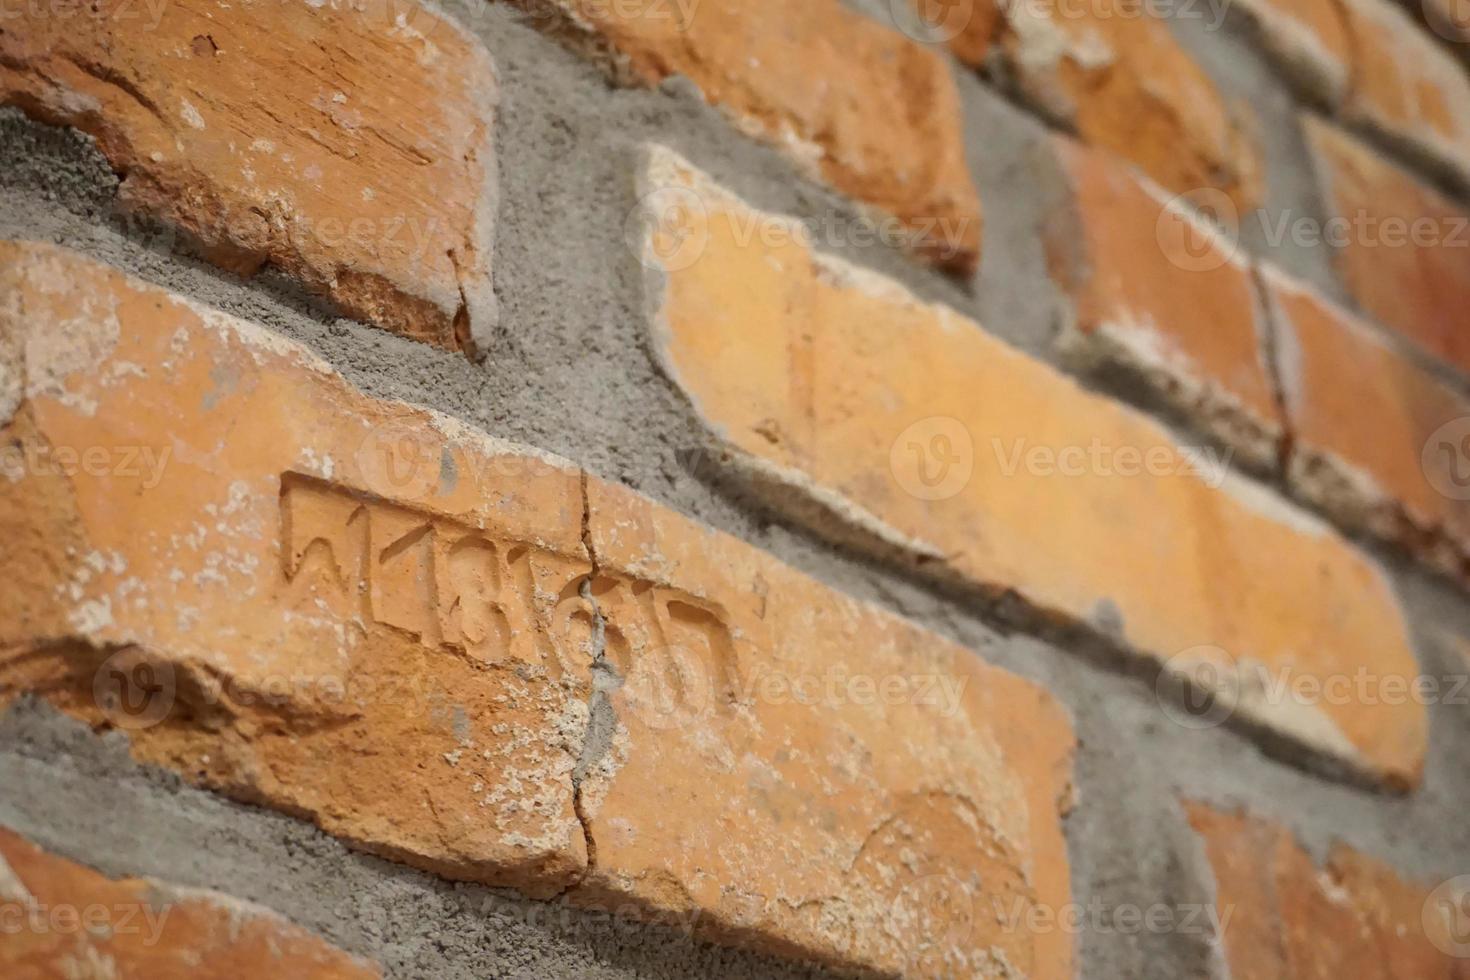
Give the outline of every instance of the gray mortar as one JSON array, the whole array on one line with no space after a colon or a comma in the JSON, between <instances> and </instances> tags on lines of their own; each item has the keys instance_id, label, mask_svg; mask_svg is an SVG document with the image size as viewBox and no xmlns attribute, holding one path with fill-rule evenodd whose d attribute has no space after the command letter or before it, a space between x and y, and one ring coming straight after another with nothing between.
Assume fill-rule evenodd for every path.
<instances>
[{"instance_id":1,"label":"gray mortar","mask_svg":"<svg viewBox=\"0 0 1470 980\"><path fill-rule=\"evenodd\" d=\"M1080 804L1067 822L1074 898L1106 905L1198 902L1210 894L1208 876L1176 802L1179 796L1246 808L1288 824L1319 857L1336 837L1430 882L1470 870L1470 777L1459 750L1470 743L1470 708L1445 705L1431 707L1433 737L1423 790L1398 799L1323 780L1263 756L1252 740L1228 729L1191 730L1172 723L1134 672L1032 636L1005 633L981 603L927 590L906 574L846 553L746 506L713 475L689 473L704 443L703 429L647 356L639 265L622 240L624 217L633 206L633 164L639 142L662 141L757 206L807 217L852 213L839 197L801 176L777 153L744 139L681 82L653 91L612 90L599 72L523 25L512 11L467 0L450 6L490 48L504 85L497 133L502 201L493 273L502 319L484 366L338 318L270 276L247 282L168 252L169 239L109 217L115 180L86 141L0 113L0 236L57 241L304 342L369 394L427 404L501 436L558 452L721 530L737 535L834 587L912 618L994 663L1048 686L1073 713L1080 743L1077 771ZM0 822L111 874L147 874L188 885L219 888L271 907L355 952L381 959L394 976L477 977L798 976L763 961L645 929L592 939L575 915L564 930L528 926L529 911L547 906L433 878L359 854L296 820L220 800L128 762L115 735L100 740L38 708L21 706L0 723ZM1060 302L1049 289L1029 225L1047 202L1025 160L1040 131L968 74L961 76L971 160L991 215L978 295L885 249L830 249L900 280L925 298L947 302L1029 351L1049 351ZM1092 931L1080 936L1082 977L1099 979L1207 976L1215 967L1205 937ZM1416 571L1392 566L1429 673L1465 673L1446 636L1470 636L1464 598Z\"/></svg>"},{"instance_id":2,"label":"gray mortar","mask_svg":"<svg viewBox=\"0 0 1470 980\"><path fill-rule=\"evenodd\" d=\"M120 737L99 738L45 706L21 705L0 722L4 748L0 753L0 823L63 855L115 877L146 874L183 886L218 890L268 906L349 951L381 962L392 977L450 980L573 977L600 980L660 980L700 976L739 979L820 977L819 972L693 941L677 928L634 925L605 913L532 902L490 888L452 883L349 850L328 835L290 818L228 802L180 784L177 778L132 764Z\"/></svg>"},{"instance_id":3,"label":"gray mortar","mask_svg":"<svg viewBox=\"0 0 1470 980\"><path fill-rule=\"evenodd\" d=\"M1262 207L1239 216L1239 240L1249 254L1268 261L1321 289L1327 295L1342 302L1347 297L1332 268L1330 252L1325 245L1301 245L1279 232L1280 222L1306 219L1319 228L1331 212L1324 206L1309 163L1309 153L1287 81L1266 58L1244 12L1227 6L1226 11L1203 17L1176 16L1169 21L1175 36L1211 78L1261 149L1265 192Z\"/></svg>"}]
</instances>

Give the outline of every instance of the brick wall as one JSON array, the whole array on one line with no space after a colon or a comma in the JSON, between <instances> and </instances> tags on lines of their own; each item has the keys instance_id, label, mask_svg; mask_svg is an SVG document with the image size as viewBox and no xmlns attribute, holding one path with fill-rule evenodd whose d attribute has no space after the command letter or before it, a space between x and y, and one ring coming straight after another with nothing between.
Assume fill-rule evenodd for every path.
<instances>
[{"instance_id":1,"label":"brick wall","mask_svg":"<svg viewBox=\"0 0 1470 980\"><path fill-rule=\"evenodd\" d=\"M1470 977L1470 224L1470 19L1451 2L995 0L324 0L25 0L0 7L0 890L0 974L21 977L914 977L1147 978Z\"/></svg>"}]
</instances>

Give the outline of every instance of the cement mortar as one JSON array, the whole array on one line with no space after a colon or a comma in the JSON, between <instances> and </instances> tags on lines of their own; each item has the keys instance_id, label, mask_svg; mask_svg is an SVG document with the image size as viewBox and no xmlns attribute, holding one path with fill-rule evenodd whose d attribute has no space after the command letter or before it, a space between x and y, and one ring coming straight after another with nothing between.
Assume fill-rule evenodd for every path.
<instances>
[{"instance_id":1,"label":"cement mortar","mask_svg":"<svg viewBox=\"0 0 1470 980\"><path fill-rule=\"evenodd\" d=\"M1079 737L1078 807L1067 823L1075 901L1106 906L1198 903L1210 895L1209 876L1176 802L1181 796L1250 810L1287 823L1318 856L1337 838L1431 882L1470 870L1470 780L1461 751L1470 744L1470 707L1433 706L1433 740L1423 789L1396 799L1328 781L1263 756L1251 739L1228 729L1183 729L1162 712L1146 677L1033 636L1006 633L978 601L928 591L901 572L837 549L748 505L698 460L704 429L647 355L640 266L623 241L624 220L635 204L633 164L642 141L662 141L755 205L817 221L857 217L842 199L798 173L779 153L744 138L681 81L650 92L611 89L600 72L536 33L511 9L467 0L448 8L482 38L496 61L504 90L496 134L502 197L493 270L501 315L497 334L483 366L343 319L269 274L246 282L171 251L172 237L113 214L115 179L88 140L0 112L0 236L55 241L273 329L313 348L368 394L426 404L507 438L551 450L766 550L835 587L905 615L1054 691L1073 713ZM685 977L802 976L762 960L643 929L590 939L575 917L560 930L527 924L537 904L443 881L357 854L296 820L222 801L131 764L115 735L101 740L40 708L22 705L0 723L0 822L111 874L144 874L232 892L272 908L404 977ZM988 211L985 259L974 284L957 283L883 248L822 247L900 280L924 298L949 303L1025 350L1048 357L1067 304L1048 283L1032 227L1056 190L1029 165L1045 130L957 67L966 114L968 153ZM1208 976L1219 967L1205 935L1125 933L1098 927L1079 936L1085 978ZM1465 673L1455 638L1470 635L1464 598L1426 575L1394 565L1425 667L1431 673ZM1291 270L1322 283L1327 267L1315 257L1295 257ZM1302 167L1301 148L1283 136L1275 169ZM1287 202L1306 192L1295 177L1273 184L1272 197Z\"/></svg>"}]
</instances>

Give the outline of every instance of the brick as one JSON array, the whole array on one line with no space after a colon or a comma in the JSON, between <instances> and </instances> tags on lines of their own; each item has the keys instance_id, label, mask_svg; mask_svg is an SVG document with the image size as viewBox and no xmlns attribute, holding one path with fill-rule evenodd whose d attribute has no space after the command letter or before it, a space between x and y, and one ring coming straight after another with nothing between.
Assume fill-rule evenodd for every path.
<instances>
[{"instance_id":1,"label":"brick","mask_svg":"<svg viewBox=\"0 0 1470 980\"><path fill-rule=\"evenodd\" d=\"M1425 928L1430 889L1404 879L1390 867L1339 843L1321 868L1284 827L1246 813L1221 811L1201 803L1188 803L1189 819L1202 841L1217 887L1216 908L1231 913L1221 943L1234 980L1355 976L1371 980L1460 978L1470 974L1446 949L1447 934L1430 935Z\"/></svg>"},{"instance_id":2,"label":"brick","mask_svg":"<svg viewBox=\"0 0 1470 980\"><path fill-rule=\"evenodd\" d=\"M981 235L981 206L965 158L959 96L944 60L898 32L846 8L840 0L702 0L685 15L677 14L678 4L610 4L587 0L518 0L528 6L561 10L571 23L565 30L589 35L621 73L650 86L674 74L691 78L709 103L722 109L743 130L777 146L839 191L904 221L915 250L941 266L968 276L977 267Z\"/></svg>"},{"instance_id":3,"label":"brick","mask_svg":"<svg viewBox=\"0 0 1470 980\"><path fill-rule=\"evenodd\" d=\"M1242 461L1266 469L1275 462L1283 429L1261 343L1263 324L1248 262L1235 244L1149 181L1140 180L1103 154L1056 137L1052 143L1068 189L1046 220L1044 237L1051 274L1073 300L1076 330L1063 335L1066 353L1084 369L1121 372L1136 379L1190 421L1240 453ZM1233 213L1228 203L1206 195L1194 203L1219 205L1227 222Z\"/></svg>"},{"instance_id":4,"label":"brick","mask_svg":"<svg viewBox=\"0 0 1470 980\"><path fill-rule=\"evenodd\" d=\"M1362 310L1406 337L1409 341L1462 371L1470 373L1470 334L1459 328L1470 299L1470 214L1330 124L1308 117L1304 122L1329 209L1344 224L1341 247L1335 250L1335 262L1349 294Z\"/></svg>"},{"instance_id":5,"label":"brick","mask_svg":"<svg viewBox=\"0 0 1470 980\"><path fill-rule=\"evenodd\" d=\"M111 878L45 850L0 826L0 911L7 925L0 946L0 969L11 979L147 977L151 980L228 980L248 976L310 977L316 980L365 980L383 975L376 966L352 957L271 911L217 892L185 888L147 878Z\"/></svg>"},{"instance_id":6,"label":"brick","mask_svg":"<svg viewBox=\"0 0 1470 980\"><path fill-rule=\"evenodd\" d=\"M1399 544L1447 573L1463 577L1470 543L1470 492L1459 492L1457 466L1465 465L1460 449L1458 419L1470 418L1470 401L1390 344L1377 331L1302 283L1273 268L1262 269L1278 333L1281 383L1294 437L1288 472L1294 490L1347 524Z\"/></svg>"},{"instance_id":7,"label":"brick","mask_svg":"<svg viewBox=\"0 0 1470 980\"><path fill-rule=\"evenodd\" d=\"M161 6L68 16L52 4L24 4L0 36L0 104L14 104L43 121L75 127L91 135L122 179L119 202L128 213L162 221L192 248L226 269L248 276L269 264L333 301L344 314L443 347L478 352L495 324L495 300L490 275L495 189L492 137L496 85L489 57L475 39L415 2L360 5L338 2L172 0Z\"/></svg>"},{"instance_id":8,"label":"brick","mask_svg":"<svg viewBox=\"0 0 1470 980\"><path fill-rule=\"evenodd\" d=\"M1173 36L1165 22L1134 0L1100 0L1079 7L1053 0L959 0L945 16L964 29L945 31L957 56L975 67L998 61L1025 99L1087 142L1129 160L1175 194L1207 188L1222 191L1243 211L1255 207L1262 193L1260 154L1237 109L1228 105L1210 78ZM937 0L912 0L922 13Z\"/></svg>"},{"instance_id":9,"label":"brick","mask_svg":"<svg viewBox=\"0 0 1470 980\"><path fill-rule=\"evenodd\" d=\"M1385 140L1470 185L1470 73L1403 9L1388 0L1342 0L1356 54L1349 97L1341 111L1345 117L1380 134Z\"/></svg>"},{"instance_id":10,"label":"brick","mask_svg":"<svg viewBox=\"0 0 1470 980\"><path fill-rule=\"evenodd\" d=\"M1254 25L1261 44L1304 95L1320 105L1334 108L1344 101L1349 91L1356 39L1340 0L1242 0L1240 8Z\"/></svg>"},{"instance_id":11,"label":"brick","mask_svg":"<svg viewBox=\"0 0 1470 980\"><path fill-rule=\"evenodd\" d=\"M1070 805L1071 725L1044 691L911 624L834 592L756 551L551 457L498 442L435 413L363 396L297 345L55 248L8 245L4 257L11 307L0 332L23 365L24 397L0 437L14 451L0 483L0 532L8 542L0 604L0 701L28 691L93 724L128 730L134 755L209 788L310 819L359 847L442 874L695 925L698 935L832 964L915 976L994 975L1002 962L1027 977L1072 977L1070 938L1058 931L1034 935L999 914L1067 904L1070 879L1060 817ZM162 472L121 472L129 446L170 449ZM58 454L67 447L110 454L85 466Z\"/></svg>"},{"instance_id":12,"label":"brick","mask_svg":"<svg viewBox=\"0 0 1470 980\"><path fill-rule=\"evenodd\" d=\"M667 374L685 391L735 477L777 509L829 536L914 562L927 573L985 594L1012 594L1039 615L1112 633L1128 647L1162 661L1204 645L1222 649L1237 666L1322 679L1354 676L1358 670L1407 684L1418 675L1401 609L1381 570L1324 524L1198 455L1186 455L1164 427L1006 346L949 308L921 303L898 284L752 227L781 219L755 213L666 150L652 150L645 179L649 185L682 188L702 202L676 230L650 215L645 261L677 260L649 280L652 342ZM1377 699L1306 703L1246 686L1240 694L1240 714L1389 786L1406 787L1419 778L1426 737L1423 706Z\"/></svg>"},{"instance_id":13,"label":"brick","mask_svg":"<svg viewBox=\"0 0 1470 980\"><path fill-rule=\"evenodd\" d=\"M1453 56L1400 5L1387 0L1246 0L1242 7L1256 25L1263 45L1306 97L1440 171L1464 181L1470 180L1470 77ZM1424 13L1444 20L1445 7L1456 0L1426 0Z\"/></svg>"}]
</instances>

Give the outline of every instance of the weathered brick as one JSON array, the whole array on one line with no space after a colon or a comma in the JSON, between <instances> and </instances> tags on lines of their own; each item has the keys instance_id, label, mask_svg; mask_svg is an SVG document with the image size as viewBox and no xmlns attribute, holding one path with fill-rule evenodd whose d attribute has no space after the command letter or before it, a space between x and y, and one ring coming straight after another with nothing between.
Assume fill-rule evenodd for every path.
<instances>
[{"instance_id":1,"label":"weathered brick","mask_svg":"<svg viewBox=\"0 0 1470 980\"><path fill-rule=\"evenodd\" d=\"M1470 546L1470 490L1458 493L1464 475L1455 468L1468 465L1458 440L1470 434L1470 427L1441 429L1459 419L1470 419L1470 401L1392 346L1375 331L1304 284L1267 267L1262 273L1277 327L1281 385L1294 439L1287 473L1296 491L1340 520L1400 544L1449 574L1463 575Z\"/></svg>"},{"instance_id":2,"label":"weathered brick","mask_svg":"<svg viewBox=\"0 0 1470 980\"><path fill-rule=\"evenodd\" d=\"M1241 0L1240 9L1252 20L1262 45L1305 95L1319 105L1337 107L1348 94L1356 42L1341 0Z\"/></svg>"},{"instance_id":3,"label":"weathered brick","mask_svg":"<svg viewBox=\"0 0 1470 980\"><path fill-rule=\"evenodd\" d=\"M1002 912L1065 905L1070 890L1060 815L1069 805L1072 734L1063 710L1042 690L917 627L836 593L752 549L543 454L508 446L428 411L366 397L291 342L62 251L14 244L3 253L10 307L0 324L26 385L0 444L17 447L0 487L7 587L0 595L0 700L30 691L93 723L127 728L135 756L232 795L303 816L366 849L443 874L694 924L700 935L849 967L873 967L914 976L995 975L1002 961L1027 977L1071 977L1071 941L1060 931L1035 935ZM128 447L166 447L167 467L151 476L120 471Z\"/></svg>"},{"instance_id":4,"label":"weathered brick","mask_svg":"<svg viewBox=\"0 0 1470 980\"><path fill-rule=\"evenodd\" d=\"M980 203L965 158L959 97L945 61L899 32L846 8L840 0L702 0L684 16L678 4L611 4L585 0L517 0L524 5L561 9L570 22L565 29L592 35L611 55L619 71L649 85L676 74L693 79L709 102L725 111L742 130L776 145L841 192L905 221L914 250L941 265L967 275L977 266L981 235Z\"/></svg>"},{"instance_id":5,"label":"weathered brick","mask_svg":"<svg viewBox=\"0 0 1470 980\"><path fill-rule=\"evenodd\" d=\"M40 848L0 826L0 913L5 925L0 943L0 971L11 980L50 980L54 978L148 978L152 980L223 980L267 976L321 980L365 980L383 975L377 967L353 957L268 910L216 892L181 887L145 878L113 879Z\"/></svg>"},{"instance_id":6,"label":"weathered brick","mask_svg":"<svg viewBox=\"0 0 1470 980\"><path fill-rule=\"evenodd\" d=\"M73 126L91 135L122 179L119 201L132 214L160 220L215 263L247 276L270 264L334 301L344 313L433 344L472 352L488 338L496 315L490 272L494 211L493 107L498 95L490 58L474 38L411 0L401 3L174 0L96 15L51 4L21 4L0 35L0 104L15 104L44 121Z\"/></svg>"},{"instance_id":7,"label":"weathered brick","mask_svg":"<svg viewBox=\"0 0 1470 980\"><path fill-rule=\"evenodd\" d=\"M1245 0L1243 8L1256 24L1264 46L1308 98L1358 126L1377 132L1383 139L1445 173L1470 181L1470 77L1456 59L1403 9L1391 0ZM1426 0L1425 13L1435 17L1436 6L1441 0Z\"/></svg>"},{"instance_id":8,"label":"weathered brick","mask_svg":"<svg viewBox=\"0 0 1470 980\"><path fill-rule=\"evenodd\" d=\"M1342 224L1341 244L1334 257L1349 294L1363 310L1428 352L1470 373L1470 333L1461 328L1470 294L1470 214L1330 124L1310 117L1304 121L1329 207Z\"/></svg>"},{"instance_id":9,"label":"weathered brick","mask_svg":"<svg viewBox=\"0 0 1470 980\"><path fill-rule=\"evenodd\" d=\"M1130 160L1175 194L1209 187L1224 192L1242 211L1255 206L1261 194L1260 154L1238 111L1227 104L1211 79L1173 37L1165 22L1135 0L1095 0L1079 6L1062 0L960 0L951 4L940 24L964 25L949 42L956 55L973 66L998 61L1028 101L1088 142ZM931 18L936 0L913 0Z\"/></svg>"},{"instance_id":10,"label":"weathered brick","mask_svg":"<svg viewBox=\"0 0 1470 980\"><path fill-rule=\"evenodd\" d=\"M1268 980L1349 976L1375 980L1461 978L1470 975L1464 964L1445 952L1448 932L1431 936L1424 923L1433 921L1430 889L1403 879L1390 867L1339 843L1320 869L1283 826L1243 813L1221 811L1201 803L1188 803L1189 819L1200 837L1217 884L1216 908L1230 914L1221 943L1233 980Z\"/></svg>"},{"instance_id":11,"label":"weathered brick","mask_svg":"<svg viewBox=\"0 0 1470 980\"><path fill-rule=\"evenodd\" d=\"M1342 0L1355 51L1351 88L1341 112L1346 117L1381 134L1386 140L1470 184L1470 73L1402 8L1389 0Z\"/></svg>"},{"instance_id":12,"label":"weathered brick","mask_svg":"<svg viewBox=\"0 0 1470 980\"><path fill-rule=\"evenodd\" d=\"M1162 426L1007 347L949 308L924 304L895 283L771 234L751 234L752 221L781 221L757 214L665 150L653 150L646 175L649 185L682 188L700 200L677 229L650 214L646 262L676 256L674 266L650 278L653 343L666 371L687 393L735 473L779 509L834 536L914 560L929 572L990 593L1010 592L1041 613L1111 631L1134 649L1163 660L1204 645L1223 649L1237 666L1322 679L1368 674L1408 683L1418 675L1400 607L1380 569L1323 524L1224 468L1204 474ZM1423 706L1374 698L1307 703L1244 685L1238 710L1245 716L1394 786L1417 782L1426 738Z\"/></svg>"},{"instance_id":13,"label":"weathered brick","mask_svg":"<svg viewBox=\"0 0 1470 980\"><path fill-rule=\"evenodd\" d=\"M1239 451L1243 460L1263 468L1275 462L1283 428L1262 351L1262 320L1248 262L1236 245L1192 212L1189 202L1176 200L1103 155L1059 138L1052 142L1069 190L1046 220L1045 239L1051 273L1073 299L1077 331L1064 335L1067 351L1085 369L1105 368L1133 376L1198 426Z\"/></svg>"}]
</instances>

